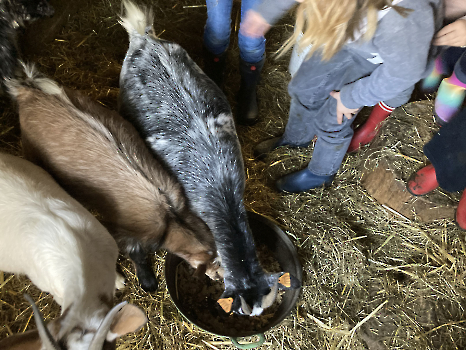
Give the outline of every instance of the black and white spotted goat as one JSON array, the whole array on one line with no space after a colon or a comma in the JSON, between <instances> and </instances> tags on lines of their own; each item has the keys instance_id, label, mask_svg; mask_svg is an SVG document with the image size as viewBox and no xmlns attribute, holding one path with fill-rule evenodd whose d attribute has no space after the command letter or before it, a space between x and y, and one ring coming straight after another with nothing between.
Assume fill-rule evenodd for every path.
<instances>
[{"instance_id":1,"label":"black and white spotted goat","mask_svg":"<svg viewBox=\"0 0 466 350\"><path fill-rule=\"evenodd\" d=\"M13 78L15 70L18 66L19 52L18 54L17 32L18 28L24 26L26 22L30 22L43 17L54 15L54 10L46 0L0 0L0 79L0 88L3 88L4 80Z\"/></svg>"},{"instance_id":2,"label":"black and white spotted goat","mask_svg":"<svg viewBox=\"0 0 466 350\"><path fill-rule=\"evenodd\" d=\"M282 274L266 274L258 262L254 242L243 201L245 183L244 168L241 151L229 103L220 89L201 70L178 44L159 39L154 36L151 11L141 9L132 3L124 1L125 13L120 22L129 34L130 43L120 76L120 113L133 122L153 151L163 158L183 185L193 210L205 221L213 233L224 270L225 290L219 302L225 311L254 316L259 314L274 302L279 285L278 280ZM299 281L291 277L291 288L299 287Z\"/></svg>"}]
</instances>

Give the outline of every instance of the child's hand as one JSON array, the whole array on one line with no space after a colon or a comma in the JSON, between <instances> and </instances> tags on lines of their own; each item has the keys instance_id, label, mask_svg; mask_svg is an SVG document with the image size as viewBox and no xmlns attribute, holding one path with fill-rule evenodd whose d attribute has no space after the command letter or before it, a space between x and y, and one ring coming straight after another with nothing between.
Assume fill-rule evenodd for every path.
<instances>
[{"instance_id":1,"label":"child's hand","mask_svg":"<svg viewBox=\"0 0 466 350\"><path fill-rule=\"evenodd\" d=\"M265 34L271 27L259 13L253 10L249 10L246 14L244 21L241 23L240 30L242 34L250 37L261 37L265 35Z\"/></svg>"},{"instance_id":2,"label":"child's hand","mask_svg":"<svg viewBox=\"0 0 466 350\"><path fill-rule=\"evenodd\" d=\"M459 19L454 22L444 27L436 34L433 44L439 46L454 46L461 47L466 46L466 20L462 19Z\"/></svg>"},{"instance_id":3,"label":"child's hand","mask_svg":"<svg viewBox=\"0 0 466 350\"><path fill-rule=\"evenodd\" d=\"M331 91L329 95L337 100L337 120L338 124L342 124L343 120L343 116L344 116L348 119L352 118L354 114L358 112L359 108L353 109L345 107L341 101L340 94L340 92L335 91Z\"/></svg>"}]
</instances>

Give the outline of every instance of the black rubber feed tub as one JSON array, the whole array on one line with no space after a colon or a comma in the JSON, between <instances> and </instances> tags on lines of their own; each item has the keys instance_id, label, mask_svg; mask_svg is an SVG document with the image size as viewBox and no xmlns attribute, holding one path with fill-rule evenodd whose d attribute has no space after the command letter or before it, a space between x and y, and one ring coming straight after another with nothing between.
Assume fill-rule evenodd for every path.
<instances>
[{"instance_id":1,"label":"black rubber feed tub","mask_svg":"<svg viewBox=\"0 0 466 350\"><path fill-rule=\"evenodd\" d=\"M263 333L268 330L277 325L287 317L294 307L299 297L300 289L285 291L278 309L265 325L254 331L239 331L225 330L221 331L210 329L197 321L189 317L190 311L178 300L176 290L176 273L177 267L183 260L175 255L168 253L165 262L165 275L168 291L174 303L183 316L189 321L205 331L221 336L229 337L238 348L249 349L260 346L265 340ZM258 214L248 211L249 223L257 246L265 244L280 265L282 271L289 272L302 282L302 268L295 247L289 238L274 222L267 218ZM252 343L240 344L236 338L253 336L255 335L259 336L259 341Z\"/></svg>"}]
</instances>

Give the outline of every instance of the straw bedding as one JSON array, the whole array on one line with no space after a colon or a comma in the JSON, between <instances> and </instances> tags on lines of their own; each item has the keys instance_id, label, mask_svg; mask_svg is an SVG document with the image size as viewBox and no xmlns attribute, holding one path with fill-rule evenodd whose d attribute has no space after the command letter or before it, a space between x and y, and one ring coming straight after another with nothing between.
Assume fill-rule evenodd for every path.
<instances>
[{"instance_id":1,"label":"straw bedding","mask_svg":"<svg viewBox=\"0 0 466 350\"><path fill-rule=\"evenodd\" d=\"M260 141L282 133L286 124L289 101L286 88L290 78L287 69L288 56L275 61L272 54L291 33L293 20L288 15L268 35L268 57L259 89L261 122L253 127L238 127L247 173L246 208L275 219L289 235L297 248L304 272L302 293L294 311L281 324L267 332L264 348L275 349L466 349L465 278L466 249L465 236L450 219L424 223L416 219L409 220L375 201L365 190L361 183L364 172L378 165L381 159L388 160L399 179L404 180L426 162L421 148L436 129L432 119L432 102L428 100L415 102L397 109L385 124L373 147L347 156L332 187L299 194L278 194L273 188L273 181L287 173L303 168L312 156L312 145L305 149L282 148L269 155L263 163L252 158L253 147ZM39 69L63 85L83 91L110 108L117 108L118 77L128 42L126 34L117 22L120 5L118 0L92 0L69 20L65 27L41 54L33 55L27 59L36 62ZM171 302L163 278L164 252L159 252L153 258L154 268L161 279L159 291L151 296L139 288L130 261L121 256L118 267L126 277L126 288L117 292L116 299L129 301L142 307L149 316L149 323L139 333L126 336L118 341L118 349L234 349L229 340L202 331L185 320ZM158 1L150 3L154 7L156 34L165 39L176 41L202 66L202 34L206 11L203 0ZM59 308L48 295L38 290L24 277L0 273L0 338L35 327L31 309L21 295L26 292L33 296L48 321L59 315ZM7 99L3 98L0 104L0 150L17 155L21 152L17 114ZM235 109L235 94L239 85L237 40L233 34L227 62L225 91ZM459 193L449 194L437 190L430 196L440 205L457 203ZM235 4L233 25L236 32L239 16L239 5Z\"/></svg>"}]
</instances>

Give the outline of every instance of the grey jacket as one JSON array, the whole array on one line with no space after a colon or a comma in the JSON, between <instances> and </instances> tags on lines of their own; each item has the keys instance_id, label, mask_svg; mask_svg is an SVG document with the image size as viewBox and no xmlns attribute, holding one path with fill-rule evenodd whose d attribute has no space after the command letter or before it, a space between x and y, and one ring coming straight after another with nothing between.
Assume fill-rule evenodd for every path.
<instances>
[{"instance_id":1,"label":"grey jacket","mask_svg":"<svg viewBox=\"0 0 466 350\"><path fill-rule=\"evenodd\" d=\"M390 100L411 87L429 74L433 61L438 49L431 45L432 37L442 26L444 9L442 0L403 0L397 5L414 10L404 17L392 9L379 21L376 32L370 40L366 41L363 37L353 42L346 44L345 48L372 62L379 65L371 74L341 88L341 99L346 108L356 108L375 105L380 101ZM263 0L256 9L271 25L293 6L296 2L292 0Z\"/></svg>"}]
</instances>

